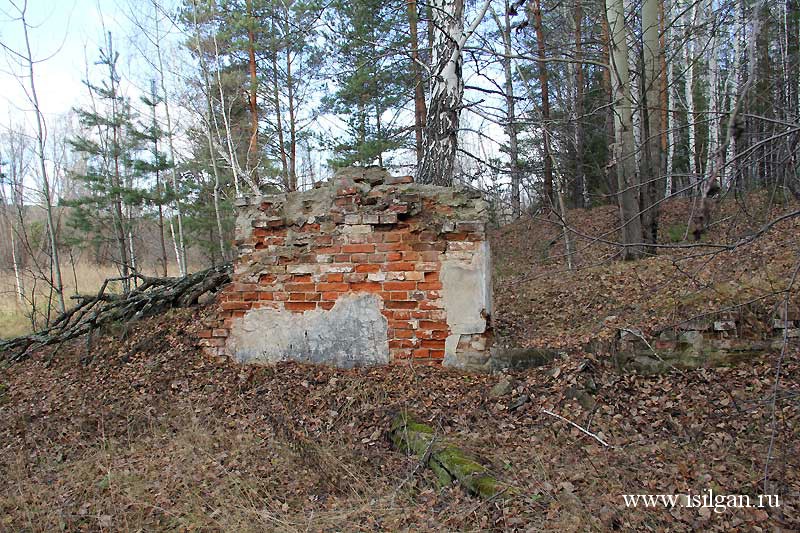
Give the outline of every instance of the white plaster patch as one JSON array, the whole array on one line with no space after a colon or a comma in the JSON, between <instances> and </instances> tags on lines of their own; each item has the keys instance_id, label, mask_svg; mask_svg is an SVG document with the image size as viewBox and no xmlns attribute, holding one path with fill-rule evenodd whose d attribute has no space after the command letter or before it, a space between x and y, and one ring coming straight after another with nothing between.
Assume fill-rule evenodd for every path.
<instances>
[{"instance_id":1,"label":"white plaster patch","mask_svg":"<svg viewBox=\"0 0 800 533\"><path fill-rule=\"evenodd\" d=\"M444 257L440 274L442 285L442 297L446 311L450 333L445 342L445 365L450 366L462 367L469 362L460 360L460 355L455 352L461 335L480 334L486 332L488 318L492 312L492 297L490 255L488 243L484 241L479 244L468 260L463 257L461 251L458 255L447 253Z\"/></svg>"},{"instance_id":2,"label":"white plaster patch","mask_svg":"<svg viewBox=\"0 0 800 533\"><path fill-rule=\"evenodd\" d=\"M381 313L381 301L377 296L362 293L345 295L339 298L333 308L328 311L319 309L302 313L294 313L285 310L255 309L246 313L244 317L234 322L228 340L228 348L237 360L244 362L275 362L289 360L330 364L346 368L388 363L390 358L387 335L387 320Z\"/></svg>"}]
</instances>

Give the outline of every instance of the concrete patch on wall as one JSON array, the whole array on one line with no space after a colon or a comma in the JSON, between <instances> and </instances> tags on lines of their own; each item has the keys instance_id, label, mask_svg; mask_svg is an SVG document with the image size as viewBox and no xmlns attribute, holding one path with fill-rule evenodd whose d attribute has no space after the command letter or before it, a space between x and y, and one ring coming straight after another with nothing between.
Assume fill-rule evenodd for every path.
<instances>
[{"instance_id":1,"label":"concrete patch on wall","mask_svg":"<svg viewBox=\"0 0 800 533\"><path fill-rule=\"evenodd\" d=\"M486 364L489 356L487 351L486 334L492 311L492 299L490 255L488 245L486 241L474 244L473 249L463 250L451 243L442 262L440 277L442 284L442 294L450 333L446 339L444 365L461 368L478 369Z\"/></svg>"},{"instance_id":2,"label":"concrete patch on wall","mask_svg":"<svg viewBox=\"0 0 800 533\"><path fill-rule=\"evenodd\" d=\"M381 313L381 301L376 296L368 294L350 294L339 298L331 310L316 309L299 313L284 310L261 308L248 311L241 320L234 323L229 335L229 347L234 357L241 362L276 362L290 360L319 363L323 362L346 368L365 365L384 364L389 363L389 352L387 334L387 320Z\"/></svg>"}]
</instances>

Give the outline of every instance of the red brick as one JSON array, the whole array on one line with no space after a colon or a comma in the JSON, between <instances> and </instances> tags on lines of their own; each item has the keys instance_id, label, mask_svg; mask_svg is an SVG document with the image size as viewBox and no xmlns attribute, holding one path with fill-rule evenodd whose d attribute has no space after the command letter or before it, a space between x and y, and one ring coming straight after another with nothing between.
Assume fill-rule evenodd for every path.
<instances>
[{"instance_id":1,"label":"red brick","mask_svg":"<svg viewBox=\"0 0 800 533\"><path fill-rule=\"evenodd\" d=\"M292 292L294 293L290 293L290 297L289 300L292 301L305 301L306 297L305 299L306 294L304 293L296 293Z\"/></svg>"},{"instance_id":2,"label":"red brick","mask_svg":"<svg viewBox=\"0 0 800 533\"><path fill-rule=\"evenodd\" d=\"M223 329L219 328L217 329L213 329L212 332L212 337L226 337L230 334L229 333L227 329Z\"/></svg>"},{"instance_id":3,"label":"red brick","mask_svg":"<svg viewBox=\"0 0 800 533\"><path fill-rule=\"evenodd\" d=\"M411 281L386 281L384 284L384 289L388 291L408 291L416 289L417 282Z\"/></svg>"},{"instance_id":4,"label":"red brick","mask_svg":"<svg viewBox=\"0 0 800 533\"><path fill-rule=\"evenodd\" d=\"M325 310L329 310L333 308L335 304L335 302L331 301L323 301L319 303L319 307Z\"/></svg>"},{"instance_id":5,"label":"red brick","mask_svg":"<svg viewBox=\"0 0 800 533\"><path fill-rule=\"evenodd\" d=\"M441 282L437 281L433 282L420 282L418 285L418 289L423 290L441 290L442 286Z\"/></svg>"},{"instance_id":6,"label":"red brick","mask_svg":"<svg viewBox=\"0 0 800 533\"><path fill-rule=\"evenodd\" d=\"M402 238L402 234L399 232L388 232L384 234L384 236L383 241L387 243L395 242L399 242Z\"/></svg>"},{"instance_id":7,"label":"red brick","mask_svg":"<svg viewBox=\"0 0 800 533\"><path fill-rule=\"evenodd\" d=\"M251 304L248 302L225 302L221 304L222 309L226 311L244 310L248 310L251 308Z\"/></svg>"},{"instance_id":8,"label":"red brick","mask_svg":"<svg viewBox=\"0 0 800 533\"><path fill-rule=\"evenodd\" d=\"M371 263L383 263L387 261L387 255L382 253L375 253L373 254L369 254L368 257L368 261Z\"/></svg>"},{"instance_id":9,"label":"red brick","mask_svg":"<svg viewBox=\"0 0 800 533\"><path fill-rule=\"evenodd\" d=\"M357 254L353 254L351 257L351 262L356 263L368 263L369 261L369 255L364 253L359 253Z\"/></svg>"},{"instance_id":10,"label":"red brick","mask_svg":"<svg viewBox=\"0 0 800 533\"><path fill-rule=\"evenodd\" d=\"M271 274L262 274L259 278L259 284L271 284L276 281L276 276Z\"/></svg>"},{"instance_id":11,"label":"red brick","mask_svg":"<svg viewBox=\"0 0 800 533\"><path fill-rule=\"evenodd\" d=\"M389 262L393 262L400 261L403 257L402 252L390 252L385 254L385 260Z\"/></svg>"},{"instance_id":12,"label":"red brick","mask_svg":"<svg viewBox=\"0 0 800 533\"><path fill-rule=\"evenodd\" d=\"M379 252L384 252L404 250L406 246L399 242L393 242L391 243L380 243L375 245L376 250Z\"/></svg>"},{"instance_id":13,"label":"red brick","mask_svg":"<svg viewBox=\"0 0 800 533\"><path fill-rule=\"evenodd\" d=\"M420 321L419 326L420 329L429 330L448 330L448 326L446 322L440 321Z\"/></svg>"},{"instance_id":14,"label":"red brick","mask_svg":"<svg viewBox=\"0 0 800 533\"><path fill-rule=\"evenodd\" d=\"M392 339L388 341L389 349L396 348L412 348L414 345L412 341L407 339Z\"/></svg>"},{"instance_id":15,"label":"red brick","mask_svg":"<svg viewBox=\"0 0 800 533\"><path fill-rule=\"evenodd\" d=\"M343 292L348 290L349 286L347 283L318 283L316 289L321 292L330 291L334 291Z\"/></svg>"},{"instance_id":16,"label":"red brick","mask_svg":"<svg viewBox=\"0 0 800 533\"><path fill-rule=\"evenodd\" d=\"M302 233L319 232L320 230L320 225L318 224L304 224L304 225L300 227L297 231Z\"/></svg>"},{"instance_id":17,"label":"red brick","mask_svg":"<svg viewBox=\"0 0 800 533\"><path fill-rule=\"evenodd\" d=\"M429 340L421 340L421 346L426 348L438 350L443 350L445 347L445 340L443 339L438 340L434 339Z\"/></svg>"},{"instance_id":18,"label":"red brick","mask_svg":"<svg viewBox=\"0 0 800 533\"><path fill-rule=\"evenodd\" d=\"M350 244L342 246L342 253L370 253L375 251L375 244Z\"/></svg>"},{"instance_id":19,"label":"red brick","mask_svg":"<svg viewBox=\"0 0 800 533\"><path fill-rule=\"evenodd\" d=\"M327 247L316 248L316 252L319 254L338 254L342 251L340 246L329 246Z\"/></svg>"},{"instance_id":20,"label":"red brick","mask_svg":"<svg viewBox=\"0 0 800 533\"><path fill-rule=\"evenodd\" d=\"M355 272L360 273L366 273L377 272L381 270L380 265L374 264L360 264L355 266Z\"/></svg>"},{"instance_id":21,"label":"red brick","mask_svg":"<svg viewBox=\"0 0 800 533\"><path fill-rule=\"evenodd\" d=\"M395 338L413 338L414 336L414 331L410 329L395 329L393 330L394 334L390 336L392 336Z\"/></svg>"},{"instance_id":22,"label":"red brick","mask_svg":"<svg viewBox=\"0 0 800 533\"><path fill-rule=\"evenodd\" d=\"M259 295L259 300L273 300L273 293L269 292L260 292Z\"/></svg>"},{"instance_id":23,"label":"red brick","mask_svg":"<svg viewBox=\"0 0 800 533\"><path fill-rule=\"evenodd\" d=\"M289 293L285 292L277 292L273 293L273 299L277 301L287 301L289 298Z\"/></svg>"},{"instance_id":24,"label":"red brick","mask_svg":"<svg viewBox=\"0 0 800 533\"><path fill-rule=\"evenodd\" d=\"M291 311L305 311L312 310L316 309L316 302L285 302L285 309Z\"/></svg>"},{"instance_id":25,"label":"red brick","mask_svg":"<svg viewBox=\"0 0 800 533\"><path fill-rule=\"evenodd\" d=\"M385 301L384 306L388 309L416 309L419 303L415 301L396 301L392 300L390 301Z\"/></svg>"},{"instance_id":26,"label":"red brick","mask_svg":"<svg viewBox=\"0 0 800 533\"><path fill-rule=\"evenodd\" d=\"M383 269L387 271L411 271L415 270L414 264L409 262L390 262L385 264Z\"/></svg>"},{"instance_id":27,"label":"red brick","mask_svg":"<svg viewBox=\"0 0 800 533\"><path fill-rule=\"evenodd\" d=\"M434 243L416 243L411 246L412 250L423 253L434 253L439 254L445 251L447 246L445 242L438 242Z\"/></svg>"},{"instance_id":28,"label":"red brick","mask_svg":"<svg viewBox=\"0 0 800 533\"><path fill-rule=\"evenodd\" d=\"M195 335L199 338L211 338L212 336L212 330L211 330L205 329L207 330L201 330Z\"/></svg>"},{"instance_id":29,"label":"red brick","mask_svg":"<svg viewBox=\"0 0 800 533\"><path fill-rule=\"evenodd\" d=\"M413 354L412 354L415 359L425 358L429 358L430 356L430 350L427 348L420 348L413 350Z\"/></svg>"},{"instance_id":30,"label":"red brick","mask_svg":"<svg viewBox=\"0 0 800 533\"><path fill-rule=\"evenodd\" d=\"M315 244L320 245L331 245L333 241L333 240L332 236L326 235L319 235L314 238L314 240Z\"/></svg>"},{"instance_id":31,"label":"red brick","mask_svg":"<svg viewBox=\"0 0 800 533\"><path fill-rule=\"evenodd\" d=\"M352 257L348 254L339 254L334 256L334 262L341 264L344 263L350 263L350 257Z\"/></svg>"},{"instance_id":32,"label":"red brick","mask_svg":"<svg viewBox=\"0 0 800 533\"><path fill-rule=\"evenodd\" d=\"M307 292L316 290L315 284L313 282L309 283L285 283L285 290L289 292Z\"/></svg>"},{"instance_id":33,"label":"red brick","mask_svg":"<svg viewBox=\"0 0 800 533\"><path fill-rule=\"evenodd\" d=\"M404 291L402 292L381 292L380 294L381 298L385 301L394 300L392 301L404 300L408 300L408 293Z\"/></svg>"},{"instance_id":34,"label":"red brick","mask_svg":"<svg viewBox=\"0 0 800 533\"><path fill-rule=\"evenodd\" d=\"M308 283L312 281L311 276L310 274L296 274L292 276L291 281L297 283Z\"/></svg>"},{"instance_id":35,"label":"red brick","mask_svg":"<svg viewBox=\"0 0 800 533\"><path fill-rule=\"evenodd\" d=\"M329 282L342 282L343 280L343 274L341 273L328 273L327 276L326 281Z\"/></svg>"},{"instance_id":36,"label":"red brick","mask_svg":"<svg viewBox=\"0 0 800 533\"><path fill-rule=\"evenodd\" d=\"M330 301L334 301L338 299L338 297L342 294L339 292L322 292L321 295L322 300Z\"/></svg>"},{"instance_id":37,"label":"red brick","mask_svg":"<svg viewBox=\"0 0 800 533\"><path fill-rule=\"evenodd\" d=\"M425 272L424 274L424 278L426 282L440 281L439 280L439 272Z\"/></svg>"},{"instance_id":38,"label":"red brick","mask_svg":"<svg viewBox=\"0 0 800 533\"><path fill-rule=\"evenodd\" d=\"M445 351L443 350L435 350L431 349L430 352L430 358L433 359L444 359L445 355Z\"/></svg>"},{"instance_id":39,"label":"red brick","mask_svg":"<svg viewBox=\"0 0 800 533\"><path fill-rule=\"evenodd\" d=\"M442 330L417 330L417 338L422 339L431 340L429 339L441 340L445 340L448 336L448 331Z\"/></svg>"},{"instance_id":40,"label":"red brick","mask_svg":"<svg viewBox=\"0 0 800 533\"><path fill-rule=\"evenodd\" d=\"M351 283L351 291L378 292L382 290L381 283L373 282L362 282L360 283Z\"/></svg>"}]
</instances>

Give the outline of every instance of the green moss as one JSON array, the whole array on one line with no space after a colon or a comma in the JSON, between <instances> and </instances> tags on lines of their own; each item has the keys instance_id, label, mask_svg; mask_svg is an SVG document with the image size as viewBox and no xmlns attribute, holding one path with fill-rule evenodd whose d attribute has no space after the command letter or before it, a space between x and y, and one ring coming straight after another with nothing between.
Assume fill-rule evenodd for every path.
<instances>
[{"instance_id":1,"label":"green moss","mask_svg":"<svg viewBox=\"0 0 800 533\"><path fill-rule=\"evenodd\" d=\"M666 228L666 233L669 239L669 242L674 243L682 242L686 233L686 224L678 223L680 224L672 224Z\"/></svg>"}]
</instances>

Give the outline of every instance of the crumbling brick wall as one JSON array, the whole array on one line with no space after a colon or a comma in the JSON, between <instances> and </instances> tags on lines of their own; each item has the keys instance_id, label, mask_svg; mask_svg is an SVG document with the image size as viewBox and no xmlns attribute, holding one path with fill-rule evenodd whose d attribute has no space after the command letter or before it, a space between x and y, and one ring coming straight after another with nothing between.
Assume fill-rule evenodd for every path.
<instances>
[{"instance_id":1,"label":"crumbling brick wall","mask_svg":"<svg viewBox=\"0 0 800 533\"><path fill-rule=\"evenodd\" d=\"M241 361L299 360L347 366L408 362L472 368L486 365L491 334L491 275L485 229L487 206L478 194L467 190L414 184L410 177L392 177L379 167L364 169L347 169L313 190L243 199L238 204L236 243L239 251L232 282L219 294L215 321L201 333L200 343L212 354L232 356Z\"/></svg>"}]
</instances>

